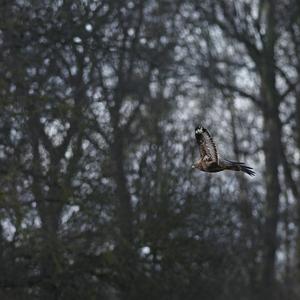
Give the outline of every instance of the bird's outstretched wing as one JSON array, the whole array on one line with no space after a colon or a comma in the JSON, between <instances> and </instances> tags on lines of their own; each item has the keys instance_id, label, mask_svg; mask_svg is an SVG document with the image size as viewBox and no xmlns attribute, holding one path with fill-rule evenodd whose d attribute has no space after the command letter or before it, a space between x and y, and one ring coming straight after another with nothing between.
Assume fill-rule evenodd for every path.
<instances>
[{"instance_id":1,"label":"bird's outstretched wing","mask_svg":"<svg viewBox=\"0 0 300 300\"><path fill-rule=\"evenodd\" d=\"M209 161L213 161L218 162L218 155L216 146L212 138L207 129L199 126L198 125L195 129L195 137L200 149L200 155L201 159Z\"/></svg>"}]
</instances>

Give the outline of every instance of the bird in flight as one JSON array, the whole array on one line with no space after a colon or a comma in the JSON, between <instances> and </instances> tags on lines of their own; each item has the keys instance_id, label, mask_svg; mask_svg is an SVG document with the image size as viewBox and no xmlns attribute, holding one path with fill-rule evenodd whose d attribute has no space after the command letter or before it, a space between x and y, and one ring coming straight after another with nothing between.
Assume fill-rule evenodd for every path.
<instances>
[{"instance_id":1,"label":"bird in flight","mask_svg":"<svg viewBox=\"0 0 300 300\"><path fill-rule=\"evenodd\" d=\"M200 150L200 159L193 164L192 168L196 168L202 171L207 172L219 172L225 170L241 171L246 173L251 176L255 176L255 173L251 167L247 166L241 162L232 161L220 158L215 144L212 138L207 129L199 126L195 127L195 137Z\"/></svg>"}]
</instances>

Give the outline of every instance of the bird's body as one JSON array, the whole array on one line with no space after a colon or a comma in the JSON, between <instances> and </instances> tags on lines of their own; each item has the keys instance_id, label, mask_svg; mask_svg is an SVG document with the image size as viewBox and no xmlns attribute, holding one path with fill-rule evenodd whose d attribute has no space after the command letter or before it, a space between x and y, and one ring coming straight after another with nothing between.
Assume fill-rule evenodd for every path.
<instances>
[{"instance_id":1,"label":"bird's body","mask_svg":"<svg viewBox=\"0 0 300 300\"><path fill-rule=\"evenodd\" d=\"M207 129L198 126L195 130L195 137L198 144L200 148L200 158L193 166L193 167L205 172L218 172L226 170L241 171L246 173L251 176L256 175L252 168L247 166L243 163L219 158L216 146L214 142Z\"/></svg>"}]
</instances>

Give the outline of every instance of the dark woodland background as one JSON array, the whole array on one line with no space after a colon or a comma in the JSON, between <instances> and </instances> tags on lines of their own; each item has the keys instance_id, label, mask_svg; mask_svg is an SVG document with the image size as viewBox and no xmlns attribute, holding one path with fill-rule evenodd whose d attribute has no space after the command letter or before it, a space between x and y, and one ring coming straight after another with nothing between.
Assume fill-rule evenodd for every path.
<instances>
[{"instance_id":1,"label":"dark woodland background","mask_svg":"<svg viewBox=\"0 0 300 300\"><path fill-rule=\"evenodd\" d=\"M0 0L0 299L91 299L128 300L143 299L202 300L300 299L300 4L298 0L197 0L75 1L61 0L54 1ZM194 139L194 127L199 124L208 128L215 139L221 153L225 158L244 161L256 170L256 177L230 172L211 174L192 171L191 166L199 155Z\"/></svg>"}]
</instances>

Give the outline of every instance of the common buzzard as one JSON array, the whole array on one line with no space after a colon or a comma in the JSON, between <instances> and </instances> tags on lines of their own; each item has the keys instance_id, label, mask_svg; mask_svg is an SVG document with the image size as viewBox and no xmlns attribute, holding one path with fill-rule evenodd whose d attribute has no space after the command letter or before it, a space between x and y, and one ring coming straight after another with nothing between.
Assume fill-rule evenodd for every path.
<instances>
[{"instance_id":1,"label":"common buzzard","mask_svg":"<svg viewBox=\"0 0 300 300\"><path fill-rule=\"evenodd\" d=\"M241 171L246 173L251 176L255 176L255 173L251 167L247 166L241 162L232 161L220 158L218 154L216 146L212 138L207 129L199 126L195 127L195 137L200 150L200 159L194 163L192 167L200 170L206 172L219 172L225 170Z\"/></svg>"}]
</instances>

